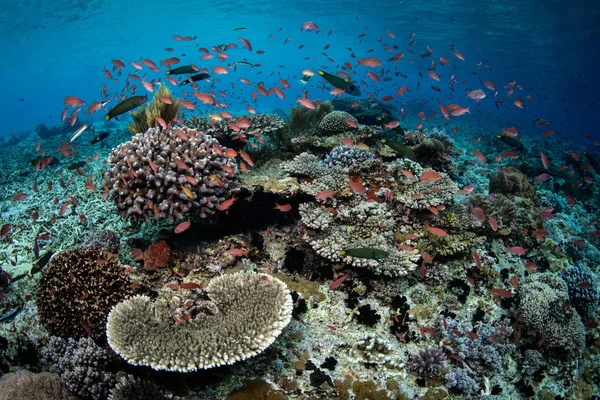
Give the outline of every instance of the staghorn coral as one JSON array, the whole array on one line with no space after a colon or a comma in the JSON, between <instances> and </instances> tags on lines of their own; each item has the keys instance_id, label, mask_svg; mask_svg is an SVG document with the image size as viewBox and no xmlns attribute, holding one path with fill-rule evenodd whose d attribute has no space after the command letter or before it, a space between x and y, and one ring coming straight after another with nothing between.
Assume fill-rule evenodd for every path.
<instances>
[{"instance_id":1,"label":"staghorn coral","mask_svg":"<svg viewBox=\"0 0 600 400\"><path fill-rule=\"evenodd\" d=\"M25 370L4 374L0 379L0 400L77 400L78 397L70 393L66 386L63 384L58 376L48 373L35 373Z\"/></svg>"},{"instance_id":2,"label":"staghorn coral","mask_svg":"<svg viewBox=\"0 0 600 400\"><path fill-rule=\"evenodd\" d=\"M567 284L568 294L570 301L582 318L590 317L594 315L598 306L600 299L600 290L598 286L596 275L586 266L577 264L571 265L562 272L560 276Z\"/></svg>"},{"instance_id":3,"label":"staghorn coral","mask_svg":"<svg viewBox=\"0 0 600 400\"><path fill-rule=\"evenodd\" d=\"M82 338L77 341L71 338L67 340L57 337L51 337L47 344L41 349L40 353L43 363L58 368L61 380L70 391L82 397L97 400L106 399L111 388L115 385L117 377L116 369L120 360L112 353L95 344L91 338Z\"/></svg>"},{"instance_id":4,"label":"staghorn coral","mask_svg":"<svg viewBox=\"0 0 600 400\"><path fill-rule=\"evenodd\" d=\"M366 160L375 158L371 152L354 147L352 147L345 145L341 145L332 149L325 157L323 161L325 167L330 168L336 167L349 168Z\"/></svg>"},{"instance_id":5,"label":"staghorn coral","mask_svg":"<svg viewBox=\"0 0 600 400\"><path fill-rule=\"evenodd\" d=\"M147 365L156 370L189 371L212 368L250 358L261 352L273 342L291 320L292 299L288 289L282 281L265 274L253 274L236 273L228 275L222 275L211 280L206 290L211 301L212 307L206 307L191 319L175 322L170 305L163 299L152 302L148 296L136 296L117 305L110 312L107 324L107 335L109 344L114 351L133 365Z\"/></svg>"},{"instance_id":6,"label":"staghorn coral","mask_svg":"<svg viewBox=\"0 0 600 400\"><path fill-rule=\"evenodd\" d=\"M427 347L422 349L417 353L408 361L407 365L409 369L417 373L418 375L431 377L438 374L444 367L444 362L448 359L442 348L431 348Z\"/></svg>"},{"instance_id":7,"label":"staghorn coral","mask_svg":"<svg viewBox=\"0 0 600 400\"><path fill-rule=\"evenodd\" d=\"M342 133L351 129L351 127L346 121L348 120L356 124L357 124L357 120L350 114L344 111L332 111L323 117L319 124L319 128L320 132L329 135Z\"/></svg>"},{"instance_id":8,"label":"staghorn coral","mask_svg":"<svg viewBox=\"0 0 600 400\"><path fill-rule=\"evenodd\" d=\"M489 189L490 193L498 193L508 195L515 195L521 197L533 199L536 198L536 193L535 189L528 180L526 175L514 167L508 167L499 172L492 173L490 176L490 184Z\"/></svg>"},{"instance_id":9,"label":"staghorn coral","mask_svg":"<svg viewBox=\"0 0 600 400\"><path fill-rule=\"evenodd\" d=\"M539 273L525 278L521 284L519 291L519 311L524 318L526 327L536 330L539 335L544 335L543 347L553 352L556 356L569 360L574 360L581 356L584 350L585 340L585 329L579 316L573 307L565 307L569 300L567 284L558 277L551 273Z\"/></svg>"},{"instance_id":10,"label":"staghorn coral","mask_svg":"<svg viewBox=\"0 0 600 400\"><path fill-rule=\"evenodd\" d=\"M338 206L337 211L332 221L322 229L306 232L303 238L317 253L333 262L343 262L352 266L368 268L379 274L394 276L403 276L416 268L416 263L420 256L417 250L410 251L397 249L393 244L393 237L394 221L385 204L372 202L362 202L354 206L343 204ZM371 247L383 250L388 253L388 257L379 260L353 257L341 255L340 251L345 249ZM319 226L319 222L313 222L312 218L328 211L322 206L318 207L325 209L320 212L313 208L312 212L302 215L302 222L309 226Z\"/></svg>"},{"instance_id":11,"label":"staghorn coral","mask_svg":"<svg viewBox=\"0 0 600 400\"><path fill-rule=\"evenodd\" d=\"M159 125L156 118L162 118L167 125L171 124L177 116L180 110L181 106L179 99L174 99L172 94L167 85L161 84L159 88L155 93L151 101L146 105L130 112L133 122L128 124L128 130L133 134L147 131L148 129ZM168 104L159 99L162 97L171 98L172 104Z\"/></svg>"},{"instance_id":12,"label":"staghorn coral","mask_svg":"<svg viewBox=\"0 0 600 400\"><path fill-rule=\"evenodd\" d=\"M40 318L50 329L54 333L64 337L79 337L89 335L98 340L103 340L107 314L112 306L133 293L123 267L116 259L95 249L82 247L60 252L51 259L47 267L43 269L42 276L37 289L37 306Z\"/></svg>"},{"instance_id":13,"label":"staghorn coral","mask_svg":"<svg viewBox=\"0 0 600 400\"><path fill-rule=\"evenodd\" d=\"M330 101L317 104L314 111L302 106L294 106L290 111L290 119L289 123L291 132L293 136L298 136L302 134L307 134L312 130L316 129L324 116L333 111L333 107Z\"/></svg>"},{"instance_id":14,"label":"staghorn coral","mask_svg":"<svg viewBox=\"0 0 600 400\"><path fill-rule=\"evenodd\" d=\"M180 219L194 211L198 211L201 218L207 217L237 185L237 166L232 158L224 157L215 151L216 139L206 134L200 135L197 131L184 127L179 129L171 128L165 131L159 128L151 128L147 131L133 136L131 140L113 149L108 159L109 169L105 173L105 177L108 182L108 193L115 201L120 215L134 219L153 217L159 219L166 216Z\"/></svg>"}]
</instances>

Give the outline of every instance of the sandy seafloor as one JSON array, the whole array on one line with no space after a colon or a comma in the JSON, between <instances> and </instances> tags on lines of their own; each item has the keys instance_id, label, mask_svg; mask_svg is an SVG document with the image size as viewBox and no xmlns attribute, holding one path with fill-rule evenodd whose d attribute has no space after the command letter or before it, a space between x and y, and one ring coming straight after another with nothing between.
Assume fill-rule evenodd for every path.
<instances>
[{"instance_id":1,"label":"sandy seafloor","mask_svg":"<svg viewBox=\"0 0 600 400\"><path fill-rule=\"evenodd\" d=\"M595 225L598 191L595 172L585 166L582 148L566 142L522 139L526 150L498 157L511 149L488 133L476 147L472 139L483 134L474 126L451 134L451 127L406 132L406 143L418 153L416 163L401 158L379 140L399 132L383 132L380 125L351 127L338 125L336 133L324 132L318 125L286 127L295 133L285 148L245 148L256 163L246 174L236 169L240 185L232 190L238 198L229 209L205 219L191 218L191 227L180 235L172 232L182 220L134 223L118 214L115 197L102 198L106 161L112 148L131 137L124 123L114 124L106 141L89 147L90 133L75 149L76 157L64 158L55 151L69 135L63 134L41 140L41 146L61 162L38 172L27 162L36 156L38 137L34 132L0 146L1 223L11 227L0 239L0 259L5 278L2 282L0 316L21 310L0 324L0 373L22 370L53 373L79 398L124 398L235 399L474 399L591 399L600 393L597 310L599 293L597 271L600 258ZM292 294L293 316L271 345L257 355L230 365L186 373L162 371L128 364L107 345L104 332L88 324L97 345L85 340L90 334L62 318L72 310L89 310L108 300L65 289L65 296L57 297L38 291L42 281L56 279L68 286L82 285L91 268L103 269L95 260L76 259L86 266L64 265L62 277L48 274L53 261L40 272L10 281L33 270L36 236L41 256L51 249L57 254L91 243L102 248L106 233L87 239L97 231L110 231L117 235L119 268L127 280L120 301L134 293L168 301L207 300L205 289L210 280L237 272L265 274L286 284ZM338 250L364 247L384 249L390 256L380 260L343 257ZM71 341L59 361L49 336L68 332L81 341ZM348 155L328 158L327 154L345 138L371 155L363 159L347 147L340 150ZM148 267L152 243L169 248L163 265ZM59 320L41 316L37 307L50 301ZM65 167L88 156L90 164L80 168L82 175ZM172 289L172 283L197 282L201 289ZM243 336L253 334L253 321L245 321ZM326 190L336 191L320 202L314 196ZM292 205L289 212L274 210L275 203ZM593 182L573 187L587 175L593 176ZM540 151L551 161L548 169L542 165ZM16 193L27 193L25 200L11 201ZM475 147L483 154L485 163L472 152ZM306 151L314 157L293 158ZM194 350L181 350L194 360ZM227 251L245 248L243 255ZM165 335L156 341L176 340ZM549 171L548 179L535 178ZM97 190L84 187L91 181Z\"/></svg>"}]
</instances>

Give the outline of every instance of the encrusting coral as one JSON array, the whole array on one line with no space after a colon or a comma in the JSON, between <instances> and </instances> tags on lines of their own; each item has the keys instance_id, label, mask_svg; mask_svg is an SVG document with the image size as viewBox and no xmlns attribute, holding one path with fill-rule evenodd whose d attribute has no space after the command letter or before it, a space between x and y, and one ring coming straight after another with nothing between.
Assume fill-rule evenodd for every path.
<instances>
[{"instance_id":1,"label":"encrusting coral","mask_svg":"<svg viewBox=\"0 0 600 400\"><path fill-rule=\"evenodd\" d=\"M133 293L130 283L124 271L124 266L112 256L94 249L82 247L63 251L55 255L44 269L37 290L37 308L42 321L49 326L51 331L63 337L72 337L76 338L89 335L98 340L102 341L104 337L106 318L112 306Z\"/></svg>"},{"instance_id":2,"label":"encrusting coral","mask_svg":"<svg viewBox=\"0 0 600 400\"><path fill-rule=\"evenodd\" d=\"M119 214L125 217L142 219L167 217L182 219L196 210L202 219L215 212L214 210L237 185L237 165L232 158L225 157L219 149L217 140L206 134L201 134L195 130L182 127L165 130L160 128L151 128L147 131L134 136L127 142L113 149L108 159L109 168L105 173L105 177L108 182L107 192L116 202Z\"/></svg>"},{"instance_id":3,"label":"encrusting coral","mask_svg":"<svg viewBox=\"0 0 600 400\"><path fill-rule=\"evenodd\" d=\"M132 111L130 114L134 122L128 124L128 131L134 134L147 131L148 129L159 125L157 118L161 118L168 125L172 123L179 113L181 106L180 101L174 98L167 85L161 84L159 88L155 93L151 101L145 106ZM161 99L170 99L170 105Z\"/></svg>"},{"instance_id":4,"label":"encrusting coral","mask_svg":"<svg viewBox=\"0 0 600 400\"><path fill-rule=\"evenodd\" d=\"M173 306L161 298L153 302L148 296L136 296L117 305L111 310L107 324L108 343L115 352L133 365L147 365L154 369L184 372L211 368L232 363L252 357L271 345L290 321L293 306L291 296L287 287L282 281L265 274L234 273L217 277L211 280L206 290L211 301L198 313L186 320L174 319Z\"/></svg>"}]
</instances>

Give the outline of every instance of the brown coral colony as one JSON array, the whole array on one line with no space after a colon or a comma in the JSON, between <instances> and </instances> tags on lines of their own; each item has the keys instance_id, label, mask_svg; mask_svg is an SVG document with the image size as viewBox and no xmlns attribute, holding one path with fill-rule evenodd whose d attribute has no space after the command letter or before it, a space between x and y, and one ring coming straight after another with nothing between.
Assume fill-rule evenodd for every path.
<instances>
[{"instance_id":1,"label":"brown coral colony","mask_svg":"<svg viewBox=\"0 0 600 400\"><path fill-rule=\"evenodd\" d=\"M115 199L120 214L125 217L146 219L151 218L159 219L165 217L182 219L193 211L198 211L202 219L213 213L215 207L225 200L227 193L237 187L237 165L233 159L220 154L217 140L211 136L187 127L169 129L151 128L146 132L137 134L129 141L115 148L109 156L110 169L105 174L108 184L108 194Z\"/></svg>"}]
</instances>

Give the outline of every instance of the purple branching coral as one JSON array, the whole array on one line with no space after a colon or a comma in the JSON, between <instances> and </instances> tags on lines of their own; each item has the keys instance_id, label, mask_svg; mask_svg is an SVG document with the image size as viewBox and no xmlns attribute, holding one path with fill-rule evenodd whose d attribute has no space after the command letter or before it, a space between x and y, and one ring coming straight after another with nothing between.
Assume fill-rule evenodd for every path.
<instances>
[{"instance_id":1,"label":"purple branching coral","mask_svg":"<svg viewBox=\"0 0 600 400\"><path fill-rule=\"evenodd\" d=\"M442 348L425 348L418 353L414 354L411 360L409 360L407 364L410 370L422 376L432 376L437 375L444 366L444 362L448 359Z\"/></svg>"},{"instance_id":2,"label":"purple branching coral","mask_svg":"<svg viewBox=\"0 0 600 400\"><path fill-rule=\"evenodd\" d=\"M151 128L146 132L137 134L129 141L113 149L108 159L109 169L105 174L108 185L108 193L116 202L119 213L125 217L141 219L153 218L158 219L165 217L181 219L196 211L202 219L213 213L215 208L238 186L237 177L237 166L233 158L224 157L216 139L208 135L186 127L169 129Z\"/></svg>"}]
</instances>

